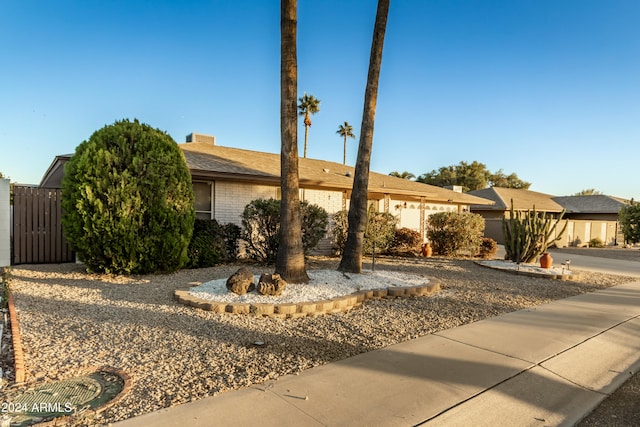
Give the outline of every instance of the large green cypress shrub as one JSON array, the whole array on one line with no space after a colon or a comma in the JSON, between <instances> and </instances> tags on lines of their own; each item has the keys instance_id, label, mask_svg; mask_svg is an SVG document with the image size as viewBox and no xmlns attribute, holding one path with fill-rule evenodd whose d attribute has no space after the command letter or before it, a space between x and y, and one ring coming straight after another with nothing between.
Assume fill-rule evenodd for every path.
<instances>
[{"instance_id":1,"label":"large green cypress shrub","mask_svg":"<svg viewBox=\"0 0 640 427\"><path fill-rule=\"evenodd\" d=\"M66 240L90 270L107 273L138 274L179 269L188 262L187 250L193 230L195 214L193 204L194 198L190 174L181 150L168 134L137 121L122 120L96 131L88 140L81 143L66 166L62 187L63 224Z\"/></svg>"}]
</instances>

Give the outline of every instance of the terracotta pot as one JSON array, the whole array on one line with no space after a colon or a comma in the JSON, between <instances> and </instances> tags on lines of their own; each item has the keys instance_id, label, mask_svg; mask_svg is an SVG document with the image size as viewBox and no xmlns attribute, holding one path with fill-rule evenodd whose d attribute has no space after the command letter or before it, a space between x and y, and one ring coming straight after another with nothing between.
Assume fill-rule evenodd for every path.
<instances>
[{"instance_id":1,"label":"terracotta pot","mask_svg":"<svg viewBox=\"0 0 640 427\"><path fill-rule=\"evenodd\" d=\"M422 249L421 251L423 256L426 257L431 257L433 251L431 245L428 243L426 243L422 245Z\"/></svg>"},{"instance_id":2,"label":"terracotta pot","mask_svg":"<svg viewBox=\"0 0 640 427\"><path fill-rule=\"evenodd\" d=\"M551 268L551 267L553 263L553 259L549 253L544 253L540 258L540 264L541 268Z\"/></svg>"}]
</instances>

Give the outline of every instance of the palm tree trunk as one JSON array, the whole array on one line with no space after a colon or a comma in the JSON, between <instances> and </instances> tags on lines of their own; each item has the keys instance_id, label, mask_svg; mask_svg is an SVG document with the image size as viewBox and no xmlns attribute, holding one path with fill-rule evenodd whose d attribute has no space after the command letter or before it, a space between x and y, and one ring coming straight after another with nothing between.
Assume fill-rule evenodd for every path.
<instances>
[{"instance_id":1,"label":"palm tree trunk","mask_svg":"<svg viewBox=\"0 0 640 427\"><path fill-rule=\"evenodd\" d=\"M344 139L344 147L343 160L343 164L346 165L346 151L347 141L347 137L345 134Z\"/></svg>"},{"instance_id":2,"label":"palm tree trunk","mask_svg":"<svg viewBox=\"0 0 640 427\"><path fill-rule=\"evenodd\" d=\"M355 273L360 273L362 269L362 256L364 235L367 219L368 183L370 166L379 77L381 66L384 38L390 0L379 0L374 28L366 89L358 152L354 175L354 179L348 217L348 235L344 250L338 270Z\"/></svg>"},{"instance_id":3,"label":"palm tree trunk","mask_svg":"<svg viewBox=\"0 0 640 427\"><path fill-rule=\"evenodd\" d=\"M305 120L304 119L305 127L305 134L304 145L303 158L307 158L308 135L308 133L310 120L309 113L306 113Z\"/></svg>"},{"instance_id":4,"label":"palm tree trunk","mask_svg":"<svg viewBox=\"0 0 640 427\"><path fill-rule=\"evenodd\" d=\"M275 272L288 282L297 283L305 283L309 281L305 268L302 242L301 219L299 192L297 125L297 55L296 49L297 15L297 0L281 0L281 194L281 220L278 251L277 255Z\"/></svg>"}]
</instances>

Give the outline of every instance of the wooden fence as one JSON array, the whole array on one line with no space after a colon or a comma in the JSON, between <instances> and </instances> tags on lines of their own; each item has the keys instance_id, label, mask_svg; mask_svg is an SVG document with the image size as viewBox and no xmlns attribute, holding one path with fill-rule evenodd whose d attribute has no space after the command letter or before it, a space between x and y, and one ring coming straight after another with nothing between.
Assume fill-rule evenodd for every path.
<instances>
[{"instance_id":1,"label":"wooden fence","mask_svg":"<svg viewBox=\"0 0 640 427\"><path fill-rule=\"evenodd\" d=\"M15 185L14 189L13 210L13 264L58 263L75 261L75 256L64 238L61 221L62 212L61 205L61 189L56 189Z\"/></svg>"}]
</instances>

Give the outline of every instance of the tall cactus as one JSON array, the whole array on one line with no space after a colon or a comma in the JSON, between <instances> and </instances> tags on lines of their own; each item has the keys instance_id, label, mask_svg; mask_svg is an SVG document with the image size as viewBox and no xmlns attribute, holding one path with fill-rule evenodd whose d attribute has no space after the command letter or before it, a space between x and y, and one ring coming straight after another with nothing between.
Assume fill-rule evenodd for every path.
<instances>
[{"instance_id":1,"label":"tall cactus","mask_svg":"<svg viewBox=\"0 0 640 427\"><path fill-rule=\"evenodd\" d=\"M554 242L560 239L567 226L566 222L560 232L553 237L555 231L558 224L564 215L564 209L557 220L546 213L538 213L534 206L532 210L522 211L515 211L513 205L513 200L511 200L510 217L502 219L502 226L505 243L506 258L519 263L529 263L535 261L537 257L547 251L548 247Z\"/></svg>"}]
</instances>

